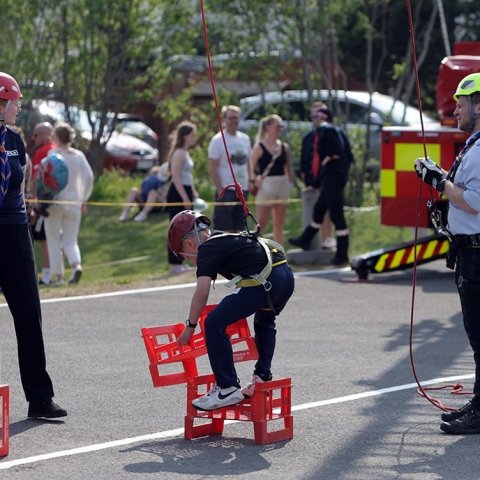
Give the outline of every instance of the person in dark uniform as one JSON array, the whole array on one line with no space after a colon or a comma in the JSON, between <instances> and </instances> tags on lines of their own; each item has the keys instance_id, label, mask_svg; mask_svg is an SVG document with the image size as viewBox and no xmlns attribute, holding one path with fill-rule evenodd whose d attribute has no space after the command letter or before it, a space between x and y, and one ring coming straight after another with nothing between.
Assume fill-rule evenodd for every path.
<instances>
[{"instance_id":1,"label":"person in dark uniform","mask_svg":"<svg viewBox=\"0 0 480 480\"><path fill-rule=\"evenodd\" d=\"M66 416L67 412L52 401L54 394L52 383L46 368L46 362L42 329L42 320L35 261L32 239L27 220L24 191L26 161L25 146L19 134L5 125L15 123L20 106L21 91L15 79L6 73L0 72L0 286L13 317L18 346L18 354L21 379L26 398L29 403L28 417L37 418L54 418Z\"/></svg>"},{"instance_id":2,"label":"person in dark uniform","mask_svg":"<svg viewBox=\"0 0 480 480\"><path fill-rule=\"evenodd\" d=\"M168 235L170 249L180 258L190 259L197 267L197 282L185 328L178 340L181 345L188 345L200 315L208 300L211 283L219 274L230 280L232 286L241 287L236 293L224 297L216 308L209 313L205 321L205 339L210 363L216 383L210 392L192 402L194 407L201 410L212 410L241 402L245 397L253 394L255 383L272 380L271 365L274 353L276 333L275 322L276 316L282 311L294 291L294 278L281 246L275 242L257 237L246 232L234 233L216 232L212 234L210 230L210 219L195 211L185 210L176 215L170 223ZM235 369L231 344L225 331L227 326L253 314L255 339L259 355L254 371L252 382L242 390Z\"/></svg>"},{"instance_id":3,"label":"person in dark uniform","mask_svg":"<svg viewBox=\"0 0 480 480\"><path fill-rule=\"evenodd\" d=\"M320 189L320 194L314 206L312 222L306 228L298 238L289 238L289 243L309 251L312 240L320 228L325 216L328 210L331 219L336 228L337 244L336 254L330 263L337 266L348 264L349 232L344 213L344 190L348 180L348 172L351 161L351 152L347 137L341 132L339 128L332 124L332 116L327 106L318 106L314 115L321 116L322 122L315 132L317 137L314 143L314 155L312 163L312 175L310 179L310 184Z\"/></svg>"},{"instance_id":4,"label":"person in dark uniform","mask_svg":"<svg viewBox=\"0 0 480 480\"><path fill-rule=\"evenodd\" d=\"M475 368L474 396L469 402L457 411L443 413L441 417L443 421L440 427L444 432L452 434L467 434L480 433L480 72L466 76L458 85L454 98L457 103L454 113L459 129L470 135L463 149L456 159L448 173L444 171L429 158L423 158L415 160L415 169L418 176L435 188L449 200L448 221L447 230L451 238L451 246L446 265L455 269L455 279L460 299L464 325L473 353Z\"/></svg>"}]
</instances>

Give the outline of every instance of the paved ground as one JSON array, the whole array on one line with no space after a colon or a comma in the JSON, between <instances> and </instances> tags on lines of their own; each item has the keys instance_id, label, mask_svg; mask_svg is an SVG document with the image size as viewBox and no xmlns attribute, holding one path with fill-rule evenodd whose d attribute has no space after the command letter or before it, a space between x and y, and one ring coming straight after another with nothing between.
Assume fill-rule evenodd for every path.
<instances>
[{"instance_id":1,"label":"paved ground","mask_svg":"<svg viewBox=\"0 0 480 480\"><path fill-rule=\"evenodd\" d=\"M223 436L185 441L182 432L186 388L179 386L153 389L149 375L147 359L140 333L140 327L172 323L185 319L193 286L181 285L119 295L50 300L43 304L49 369L55 384L58 402L70 412L65 422L40 422L26 419L26 406L19 380L12 322L5 306L0 304L0 380L11 385L11 454L0 461L0 478L9 480L32 479L192 479L312 479L391 480L470 479L479 477L478 436L448 436L439 431L439 410L415 394L408 351L412 271L376 276L371 283L357 283L354 273L345 271L320 272L297 277L296 293L279 320L274 375L293 377L294 440L265 446L254 445L252 426L246 422L227 425ZM441 261L419 268L415 305L414 351L418 375L424 381L447 377L471 390L473 361L460 323L459 304L451 276ZM450 405L459 405L466 400L444 392L435 394ZM250 376L251 365L241 364L239 373L243 381ZM220 299L226 289L218 283L211 304Z\"/></svg>"}]
</instances>

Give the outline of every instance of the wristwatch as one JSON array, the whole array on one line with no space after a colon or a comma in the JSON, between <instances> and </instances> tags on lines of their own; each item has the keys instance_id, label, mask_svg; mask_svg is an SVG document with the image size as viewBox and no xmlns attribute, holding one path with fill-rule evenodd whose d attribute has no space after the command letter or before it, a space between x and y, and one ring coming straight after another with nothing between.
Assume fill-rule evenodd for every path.
<instances>
[{"instance_id":1,"label":"wristwatch","mask_svg":"<svg viewBox=\"0 0 480 480\"><path fill-rule=\"evenodd\" d=\"M190 328L195 329L197 325L197 323L192 323L188 318L185 322L186 326Z\"/></svg>"}]
</instances>

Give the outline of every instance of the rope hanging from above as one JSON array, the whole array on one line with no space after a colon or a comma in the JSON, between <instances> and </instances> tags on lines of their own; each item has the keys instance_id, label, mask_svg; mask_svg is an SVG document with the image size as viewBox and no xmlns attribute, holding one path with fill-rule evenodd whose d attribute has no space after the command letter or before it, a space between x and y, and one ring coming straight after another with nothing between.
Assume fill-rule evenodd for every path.
<instances>
[{"instance_id":1,"label":"rope hanging from above","mask_svg":"<svg viewBox=\"0 0 480 480\"><path fill-rule=\"evenodd\" d=\"M219 194L219 199L221 199L225 191L226 190L233 187L237 197L242 206L246 229L248 230L247 218L250 217L254 223L256 228L256 233L259 233L260 226L254 216L250 211L242 189L236 178L234 171L233 166L226 142L216 90L215 85L214 75L208 39L207 27L204 4L203 0L200 0L200 4L203 32L204 39L207 57L209 77L210 81L215 108L217 120L228 162L233 181L233 183L225 187Z\"/></svg>"}]
</instances>

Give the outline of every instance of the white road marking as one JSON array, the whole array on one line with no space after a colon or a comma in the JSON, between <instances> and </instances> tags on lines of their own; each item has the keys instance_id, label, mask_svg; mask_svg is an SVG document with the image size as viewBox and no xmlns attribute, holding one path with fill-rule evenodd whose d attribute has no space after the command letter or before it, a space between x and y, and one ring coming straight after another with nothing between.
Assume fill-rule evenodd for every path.
<instances>
[{"instance_id":1,"label":"white road marking","mask_svg":"<svg viewBox=\"0 0 480 480\"><path fill-rule=\"evenodd\" d=\"M75 301L96 299L130 295L142 293L150 293L180 289L192 288L196 287L196 283L188 283L139 289L125 290L88 295L84 295L46 299L41 300L41 304L69 302ZM298 272L295 273L295 277L322 275L341 272L351 271L349 267L345 267L343 268L312 271ZM216 285L225 284L228 280L220 280L216 281ZM0 303L0 308L9 306L5 303Z\"/></svg>"},{"instance_id":2,"label":"white road marking","mask_svg":"<svg viewBox=\"0 0 480 480\"><path fill-rule=\"evenodd\" d=\"M5 470L17 466L24 465L47 460L81 454L118 447L140 442L170 438L182 435L184 431L183 427L161 432L123 439L60 451L24 458L8 461L0 461L0 470ZM418 387L416 383L410 383L402 385L391 387L319 401L306 403L292 407L292 411L297 411L315 408L322 406L346 402L400 391ZM437 378L421 382L422 386L434 384L474 378L474 374L465 374L465 375ZM237 421L225 421L225 424L237 423Z\"/></svg>"}]
</instances>

